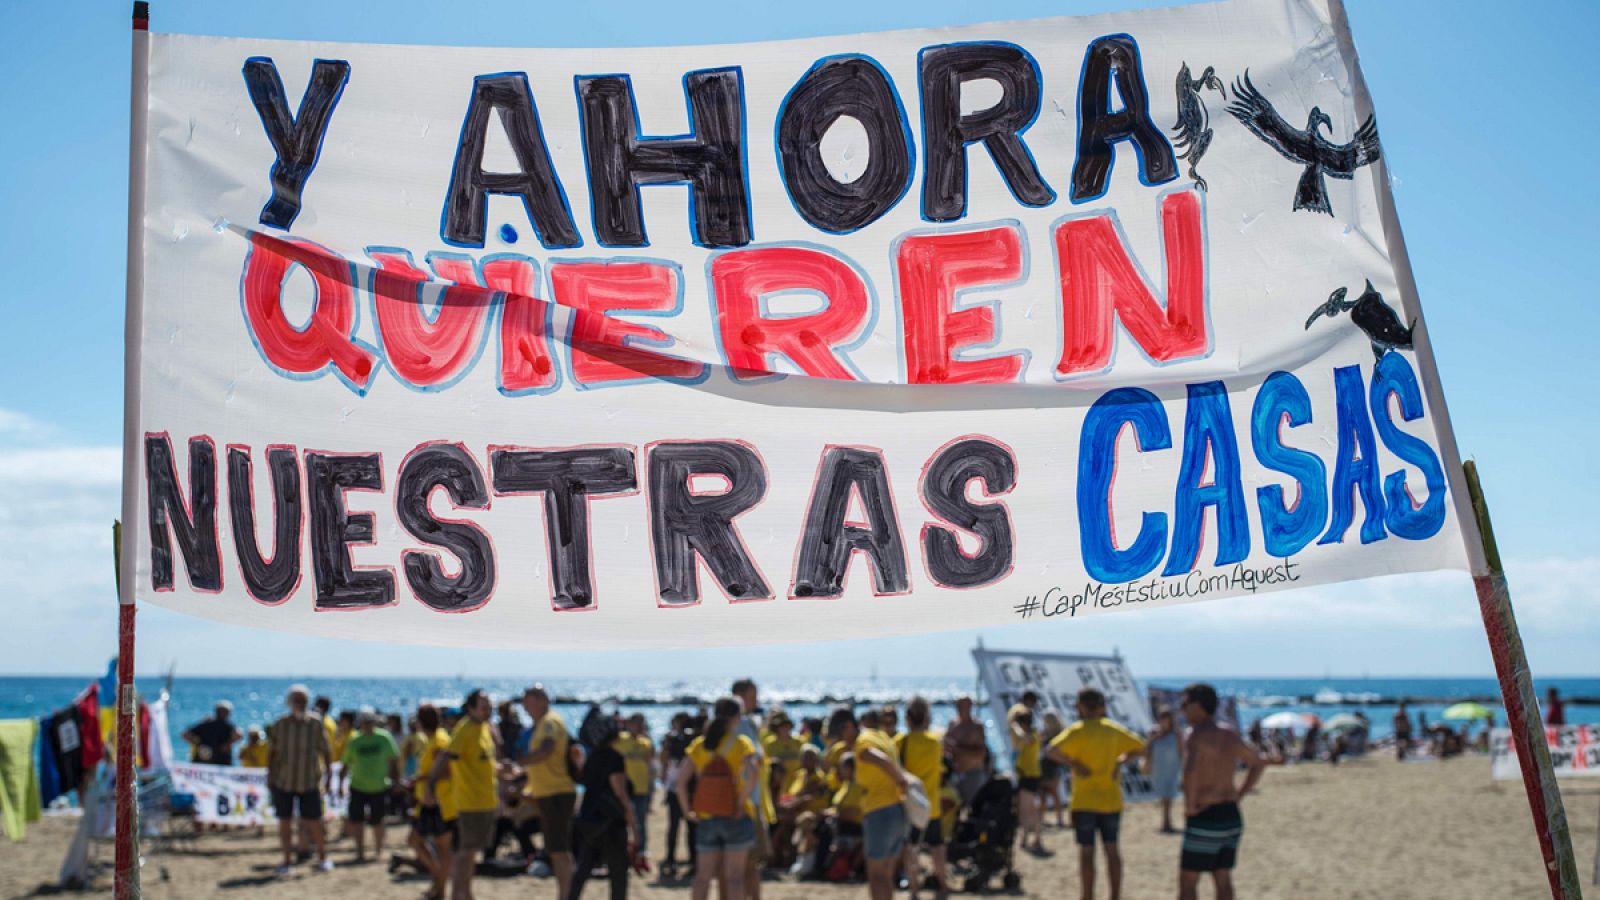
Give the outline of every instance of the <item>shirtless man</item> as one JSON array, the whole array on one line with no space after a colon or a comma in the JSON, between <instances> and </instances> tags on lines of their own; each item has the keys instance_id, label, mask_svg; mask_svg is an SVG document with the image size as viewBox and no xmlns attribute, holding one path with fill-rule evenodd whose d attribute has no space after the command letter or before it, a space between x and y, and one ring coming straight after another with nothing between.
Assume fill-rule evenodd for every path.
<instances>
[{"instance_id":1,"label":"shirtless man","mask_svg":"<svg viewBox=\"0 0 1600 900\"><path fill-rule=\"evenodd\" d=\"M957 717L946 730L944 741L945 752L952 758L952 782L964 805L969 805L986 781L986 766L988 751L983 723L972 716L973 700L963 695L956 702Z\"/></svg>"},{"instance_id":2,"label":"shirtless man","mask_svg":"<svg viewBox=\"0 0 1600 900\"><path fill-rule=\"evenodd\" d=\"M1209 684L1195 683L1184 688L1181 709L1191 729L1185 741L1182 786L1187 817L1180 860L1179 900L1197 900L1201 873L1210 872L1214 879L1217 900L1234 900L1234 891L1231 876L1243 827L1238 802L1258 783L1266 763L1235 731L1218 726L1213 718L1218 704L1216 690ZM1249 767L1242 785L1235 787L1234 774L1239 762Z\"/></svg>"}]
</instances>

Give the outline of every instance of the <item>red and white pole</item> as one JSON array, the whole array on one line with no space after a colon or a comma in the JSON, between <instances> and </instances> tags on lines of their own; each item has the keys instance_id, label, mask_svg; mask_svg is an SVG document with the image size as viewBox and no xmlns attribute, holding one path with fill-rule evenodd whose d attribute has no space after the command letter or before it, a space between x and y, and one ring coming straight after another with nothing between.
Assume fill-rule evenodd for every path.
<instances>
[{"instance_id":1,"label":"red and white pole","mask_svg":"<svg viewBox=\"0 0 1600 900\"><path fill-rule=\"evenodd\" d=\"M123 471L122 522L137 523L140 444L138 440L144 269L143 239L144 231L146 142L148 101L149 3L136 0L132 15L127 259L125 323ZM116 714L114 900L132 900L140 896L137 853L138 808L135 772L136 756L137 702L134 685L135 651L135 571L130 554L138 541L121 542L119 525L115 543L119 609Z\"/></svg>"},{"instance_id":2,"label":"red and white pole","mask_svg":"<svg viewBox=\"0 0 1600 900\"><path fill-rule=\"evenodd\" d=\"M1474 583L1500 688L1553 900L1582 900L1576 858L1571 843L1570 828L1553 768L1533 682L1511 604L1509 590L1474 460L1467 460L1463 466L1476 525L1481 538L1486 572L1474 574Z\"/></svg>"}]
</instances>

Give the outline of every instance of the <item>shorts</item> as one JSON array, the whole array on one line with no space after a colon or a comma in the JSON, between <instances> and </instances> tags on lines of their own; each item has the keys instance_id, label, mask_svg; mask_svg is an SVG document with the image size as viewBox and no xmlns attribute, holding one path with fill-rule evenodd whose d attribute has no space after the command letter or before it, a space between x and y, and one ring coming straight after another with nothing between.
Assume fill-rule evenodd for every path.
<instances>
[{"instance_id":1,"label":"shorts","mask_svg":"<svg viewBox=\"0 0 1600 900\"><path fill-rule=\"evenodd\" d=\"M867 860L881 860L897 857L903 850L908 834L909 823L903 806L897 803L867 813L863 820L864 850Z\"/></svg>"},{"instance_id":2,"label":"shorts","mask_svg":"<svg viewBox=\"0 0 1600 900\"><path fill-rule=\"evenodd\" d=\"M549 853L570 853L572 845L572 824L576 795L572 793L563 793L536 798L541 823L540 828L543 835L545 850Z\"/></svg>"},{"instance_id":3,"label":"shorts","mask_svg":"<svg viewBox=\"0 0 1600 900\"><path fill-rule=\"evenodd\" d=\"M1041 759L1041 780L1046 783L1056 781L1060 776L1062 771L1060 764L1049 758Z\"/></svg>"},{"instance_id":4,"label":"shorts","mask_svg":"<svg viewBox=\"0 0 1600 900\"><path fill-rule=\"evenodd\" d=\"M1076 843L1080 846L1094 846L1096 833L1103 844L1117 844L1119 835L1121 812L1101 812L1081 810L1073 810L1071 814L1072 825L1075 831Z\"/></svg>"},{"instance_id":5,"label":"shorts","mask_svg":"<svg viewBox=\"0 0 1600 900\"><path fill-rule=\"evenodd\" d=\"M413 821L413 829L419 837L429 838L447 835L453 838L457 837L457 820L453 818L449 820L443 819L440 808L436 806L419 806Z\"/></svg>"},{"instance_id":6,"label":"shorts","mask_svg":"<svg viewBox=\"0 0 1600 900\"><path fill-rule=\"evenodd\" d=\"M969 806L987 781L987 774L981 769L974 769L963 772L953 773L952 782L964 806Z\"/></svg>"},{"instance_id":7,"label":"shorts","mask_svg":"<svg viewBox=\"0 0 1600 900\"><path fill-rule=\"evenodd\" d=\"M473 810L459 812L456 822L459 832L458 849L475 852L487 848L494 833L497 815L494 810Z\"/></svg>"},{"instance_id":8,"label":"shorts","mask_svg":"<svg viewBox=\"0 0 1600 900\"><path fill-rule=\"evenodd\" d=\"M321 820L323 813L321 793L315 789L302 792L292 792L273 787L269 789L275 815L281 822L297 818L305 820Z\"/></svg>"},{"instance_id":9,"label":"shorts","mask_svg":"<svg viewBox=\"0 0 1600 900\"><path fill-rule=\"evenodd\" d=\"M349 796L346 817L350 823L374 826L382 825L387 811L388 793L370 793L351 789Z\"/></svg>"},{"instance_id":10,"label":"shorts","mask_svg":"<svg viewBox=\"0 0 1600 900\"><path fill-rule=\"evenodd\" d=\"M753 819L746 817L718 817L703 818L698 824L695 834L695 847L700 852L748 851L757 845L757 829Z\"/></svg>"},{"instance_id":11,"label":"shorts","mask_svg":"<svg viewBox=\"0 0 1600 900\"><path fill-rule=\"evenodd\" d=\"M1040 791L1042 780L1041 776L1019 776L1017 782L1017 790L1038 794Z\"/></svg>"},{"instance_id":12,"label":"shorts","mask_svg":"<svg viewBox=\"0 0 1600 900\"><path fill-rule=\"evenodd\" d=\"M909 841L912 846L924 846L930 848L943 847L945 843L941 819L933 816L925 829L911 828L909 834Z\"/></svg>"},{"instance_id":13,"label":"shorts","mask_svg":"<svg viewBox=\"0 0 1600 900\"><path fill-rule=\"evenodd\" d=\"M1242 818L1237 802L1209 806L1187 819L1183 836L1180 864L1181 870L1203 872L1234 869L1243 827Z\"/></svg>"}]
</instances>

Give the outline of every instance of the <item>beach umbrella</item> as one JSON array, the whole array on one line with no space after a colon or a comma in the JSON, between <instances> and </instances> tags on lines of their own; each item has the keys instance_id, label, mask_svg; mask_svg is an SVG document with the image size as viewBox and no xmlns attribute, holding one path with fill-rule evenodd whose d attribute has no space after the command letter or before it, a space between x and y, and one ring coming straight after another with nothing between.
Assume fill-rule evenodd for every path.
<instances>
[{"instance_id":1,"label":"beach umbrella","mask_svg":"<svg viewBox=\"0 0 1600 900\"><path fill-rule=\"evenodd\" d=\"M1268 716L1261 720L1262 728L1273 730L1304 729L1319 721L1316 716L1308 713L1287 711L1282 711Z\"/></svg>"},{"instance_id":2,"label":"beach umbrella","mask_svg":"<svg viewBox=\"0 0 1600 900\"><path fill-rule=\"evenodd\" d=\"M1493 712L1485 706L1475 702L1464 702L1452 705L1443 712L1443 718L1449 720L1483 720L1492 718Z\"/></svg>"},{"instance_id":3,"label":"beach umbrella","mask_svg":"<svg viewBox=\"0 0 1600 900\"><path fill-rule=\"evenodd\" d=\"M1340 713L1330 718L1323 726L1325 731L1332 732L1343 730L1355 730L1366 726L1365 721L1350 713Z\"/></svg>"}]
</instances>

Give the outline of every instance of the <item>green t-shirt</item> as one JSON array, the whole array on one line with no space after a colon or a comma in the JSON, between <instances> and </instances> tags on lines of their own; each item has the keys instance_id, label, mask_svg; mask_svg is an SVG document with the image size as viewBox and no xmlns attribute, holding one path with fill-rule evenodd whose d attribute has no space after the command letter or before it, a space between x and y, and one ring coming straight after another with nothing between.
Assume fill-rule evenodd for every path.
<instances>
[{"instance_id":1,"label":"green t-shirt","mask_svg":"<svg viewBox=\"0 0 1600 900\"><path fill-rule=\"evenodd\" d=\"M364 793L381 793L389 790L392 785L390 774L390 763L399 758L398 746L391 735L386 729L376 729L370 735L357 732L348 741L342 761L348 773L350 789Z\"/></svg>"}]
</instances>

